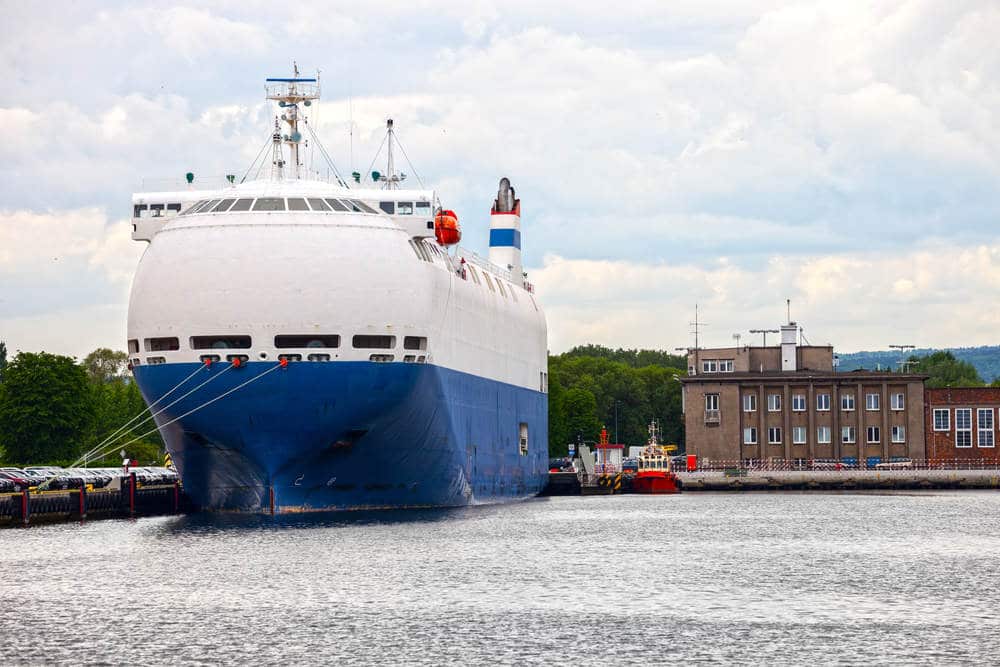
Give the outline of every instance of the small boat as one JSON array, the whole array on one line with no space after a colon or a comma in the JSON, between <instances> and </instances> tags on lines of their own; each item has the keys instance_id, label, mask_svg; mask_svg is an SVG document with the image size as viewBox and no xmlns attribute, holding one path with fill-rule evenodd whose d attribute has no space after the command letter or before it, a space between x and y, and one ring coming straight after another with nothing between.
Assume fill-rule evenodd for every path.
<instances>
[{"instance_id":1,"label":"small boat","mask_svg":"<svg viewBox=\"0 0 1000 667\"><path fill-rule=\"evenodd\" d=\"M649 424L649 441L638 458L638 469L632 483L632 492L646 494L665 494L680 493L682 484L672 469L670 456L658 443L658 423L654 421Z\"/></svg>"}]
</instances>

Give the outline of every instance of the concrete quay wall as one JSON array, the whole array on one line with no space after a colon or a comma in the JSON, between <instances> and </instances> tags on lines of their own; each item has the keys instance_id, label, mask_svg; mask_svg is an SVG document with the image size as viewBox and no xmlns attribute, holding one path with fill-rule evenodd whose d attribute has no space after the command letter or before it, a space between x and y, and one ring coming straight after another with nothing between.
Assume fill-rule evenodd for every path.
<instances>
[{"instance_id":1,"label":"concrete quay wall","mask_svg":"<svg viewBox=\"0 0 1000 667\"><path fill-rule=\"evenodd\" d=\"M1000 469L983 470L898 470L798 471L752 470L679 472L678 477L683 481L683 491L804 490L897 489L1000 489Z\"/></svg>"}]
</instances>

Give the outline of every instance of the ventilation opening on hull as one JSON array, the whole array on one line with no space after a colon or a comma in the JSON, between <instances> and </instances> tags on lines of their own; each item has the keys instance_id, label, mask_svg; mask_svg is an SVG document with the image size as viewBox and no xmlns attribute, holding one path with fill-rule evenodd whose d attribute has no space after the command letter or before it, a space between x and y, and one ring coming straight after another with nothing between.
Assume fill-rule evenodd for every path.
<instances>
[{"instance_id":1,"label":"ventilation opening on hull","mask_svg":"<svg viewBox=\"0 0 1000 667\"><path fill-rule=\"evenodd\" d=\"M280 354L278 357L280 361L284 360L285 361L301 361L302 357L300 354Z\"/></svg>"},{"instance_id":2,"label":"ventilation opening on hull","mask_svg":"<svg viewBox=\"0 0 1000 667\"><path fill-rule=\"evenodd\" d=\"M370 357L370 361L378 363L386 363L394 361L394 355L388 354L371 354Z\"/></svg>"},{"instance_id":3,"label":"ventilation opening on hull","mask_svg":"<svg viewBox=\"0 0 1000 667\"><path fill-rule=\"evenodd\" d=\"M179 339L176 337L159 337L155 338L145 338L145 348L147 352L164 351L174 351L179 350Z\"/></svg>"},{"instance_id":4,"label":"ventilation opening on hull","mask_svg":"<svg viewBox=\"0 0 1000 667\"><path fill-rule=\"evenodd\" d=\"M220 355L201 355L199 358L202 363L216 363L220 361Z\"/></svg>"},{"instance_id":5,"label":"ventilation opening on hull","mask_svg":"<svg viewBox=\"0 0 1000 667\"><path fill-rule=\"evenodd\" d=\"M247 349L251 347L251 336L231 336L195 336L191 337L190 341L192 349Z\"/></svg>"}]
</instances>

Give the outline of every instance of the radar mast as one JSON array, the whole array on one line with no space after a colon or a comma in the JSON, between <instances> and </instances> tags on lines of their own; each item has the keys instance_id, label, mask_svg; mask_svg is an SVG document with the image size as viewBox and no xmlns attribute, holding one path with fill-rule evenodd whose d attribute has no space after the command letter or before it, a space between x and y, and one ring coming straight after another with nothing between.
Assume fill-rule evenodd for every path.
<instances>
[{"instance_id":1,"label":"radar mast","mask_svg":"<svg viewBox=\"0 0 1000 667\"><path fill-rule=\"evenodd\" d=\"M301 178L302 167L301 158L302 135L299 129L300 112L299 105L307 107L320 98L320 86L318 78L300 78L297 64L293 62L293 76L289 78L266 78L266 99L277 102L283 113L275 119L275 130L273 136L272 178L279 181L285 177L285 167L290 166L291 178L297 179ZM282 145L288 145L290 158L287 164L283 158ZM288 127L287 135L281 133L280 121L284 121Z\"/></svg>"}]
</instances>

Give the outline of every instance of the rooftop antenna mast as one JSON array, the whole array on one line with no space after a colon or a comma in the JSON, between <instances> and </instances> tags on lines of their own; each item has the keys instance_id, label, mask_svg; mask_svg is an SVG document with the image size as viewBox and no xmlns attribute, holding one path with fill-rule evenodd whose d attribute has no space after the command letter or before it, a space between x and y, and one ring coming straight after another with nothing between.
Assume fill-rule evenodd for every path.
<instances>
[{"instance_id":1,"label":"rooftop antenna mast","mask_svg":"<svg viewBox=\"0 0 1000 667\"><path fill-rule=\"evenodd\" d=\"M890 344L889 349L898 349L900 352L900 359L897 363L900 367L900 371L904 373L909 372L909 366L915 362L905 358L906 351L915 349L915 345Z\"/></svg>"},{"instance_id":2,"label":"rooftop antenna mast","mask_svg":"<svg viewBox=\"0 0 1000 667\"><path fill-rule=\"evenodd\" d=\"M276 101L283 112L275 121L275 125L272 175L277 181L285 177L284 168L286 164L282 158L281 144L287 144L290 150L291 177L295 179L301 178L301 154L302 136L299 130L300 106L307 107L320 98L320 86L318 78L300 78L297 63L293 62L293 76L289 78L268 78L265 85L266 99ZM289 125L287 134L281 134L279 119Z\"/></svg>"},{"instance_id":3,"label":"rooftop antenna mast","mask_svg":"<svg viewBox=\"0 0 1000 667\"><path fill-rule=\"evenodd\" d=\"M775 329L752 329L748 332L752 334L758 333L763 334L763 342L762 346L766 348L766 337L768 333L779 333L779 330Z\"/></svg>"}]
</instances>

